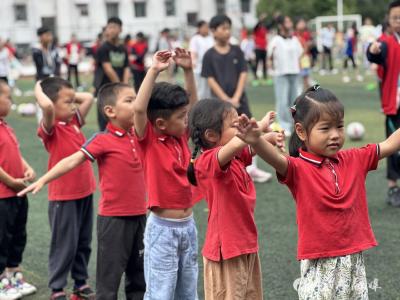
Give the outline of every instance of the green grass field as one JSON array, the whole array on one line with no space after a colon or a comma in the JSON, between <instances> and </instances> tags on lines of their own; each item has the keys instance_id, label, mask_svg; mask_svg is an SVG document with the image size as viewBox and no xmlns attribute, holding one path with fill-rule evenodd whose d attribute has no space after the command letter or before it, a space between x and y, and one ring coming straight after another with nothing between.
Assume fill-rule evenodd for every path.
<instances>
[{"instance_id":1,"label":"green grass field","mask_svg":"<svg viewBox=\"0 0 400 300\"><path fill-rule=\"evenodd\" d=\"M294 202L286 187L278 184L275 177L269 184L257 184L257 199L256 218L259 234L260 255L262 263L264 295L266 299L296 299L297 295L292 286L294 280L299 277L299 264L296 259L297 234ZM369 290L370 299L400 299L400 260L398 256L400 245L400 232L399 227L400 209L389 207L385 202L386 191L385 162L381 162L379 169L368 176L367 185L371 223L380 246L365 252L368 283L379 288ZM316 77L320 81L321 85L330 89L342 100L345 106L345 122L360 121L366 128L366 136L362 142L353 143L347 142L345 147L358 146L371 142L378 142L384 139L384 117L380 112L380 108L377 91L367 91L365 87L366 83L358 83L342 84L339 76ZM47 265L50 233L47 216L47 190L30 197L30 211L28 225L28 240L23 263L26 279L38 287L38 293L26 299L48 299L49 293L47 286ZM47 155L36 135L36 118L19 117L14 111L7 120L15 130L20 142L23 155L41 176L45 171L47 166ZM274 108L273 86L247 89L253 113L257 117L261 117L266 111ZM201 202L195 209L195 216L199 231L199 244L202 248L206 229L207 215L205 203ZM84 130L87 138L97 130L94 110L92 110ZM94 229L93 252L90 263L91 284L95 286L96 237ZM33 84L32 80L20 80L17 85L23 90L32 89ZM202 266L201 254L199 260L200 271L199 282L199 298L203 299ZM33 97L13 97L18 102L33 102ZM272 171L268 166L260 162L262 168ZM367 81L372 83L375 79L371 76ZM97 192L95 199L100 198ZM70 279L69 290L72 284Z\"/></svg>"}]
</instances>

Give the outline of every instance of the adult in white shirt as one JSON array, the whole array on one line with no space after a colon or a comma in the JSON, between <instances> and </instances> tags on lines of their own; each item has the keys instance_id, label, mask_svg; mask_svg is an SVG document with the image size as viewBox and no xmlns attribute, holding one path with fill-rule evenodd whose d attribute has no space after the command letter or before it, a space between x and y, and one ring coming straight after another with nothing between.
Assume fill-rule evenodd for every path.
<instances>
[{"instance_id":1,"label":"adult in white shirt","mask_svg":"<svg viewBox=\"0 0 400 300\"><path fill-rule=\"evenodd\" d=\"M293 23L289 16L281 16L277 18L278 30L278 35L272 38L272 39L268 46L268 57L271 62L272 59L272 65L274 76L274 84L276 107L277 117L280 125L287 135L291 134L293 127L293 122L290 112L290 108L301 91L300 76L300 59L303 52L303 49L297 37L293 36Z\"/></svg>"},{"instance_id":2,"label":"adult in white shirt","mask_svg":"<svg viewBox=\"0 0 400 300\"><path fill-rule=\"evenodd\" d=\"M328 58L329 66L329 70L331 71L333 70L332 57L332 50L334 43L336 31L332 24L329 23L327 26L322 28L320 33L321 43L323 48L322 59L322 69L326 71L326 64Z\"/></svg>"},{"instance_id":3,"label":"adult in white shirt","mask_svg":"<svg viewBox=\"0 0 400 300\"><path fill-rule=\"evenodd\" d=\"M365 54L367 51L368 46L379 37L376 32L376 28L373 24L372 20L369 17L365 18L363 26L361 26L360 31L360 40L362 44L363 61L365 69L369 69L370 64Z\"/></svg>"},{"instance_id":4,"label":"adult in white shirt","mask_svg":"<svg viewBox=\"0 0 400 300\"><path fill-rule=\"evenodd\" d=\"M189 48L192 56L192 60L194 65L194 73L197 87L198 95L198 99L210 98L211 94L210 89L208 85L207 78L202 77L201 74L203 58L204 55L207 50L214 46L214 41L213 37L209 35L208 23L204 21L199 21L197 25L197 33L191 38Z\"/></svg>"},{"instance_id":5,"label":"adult in white shirt","mask_svg":"<svg viewBox=\"0 0 400 300\"><path fill-rule=\"evenodd\" d=\"M8 78L10 70L10 64L12 57L12 55L8 48L5 45L5 41L0 39L0 80L2 80L8 83Z\"/></svg>"}]
</instances>

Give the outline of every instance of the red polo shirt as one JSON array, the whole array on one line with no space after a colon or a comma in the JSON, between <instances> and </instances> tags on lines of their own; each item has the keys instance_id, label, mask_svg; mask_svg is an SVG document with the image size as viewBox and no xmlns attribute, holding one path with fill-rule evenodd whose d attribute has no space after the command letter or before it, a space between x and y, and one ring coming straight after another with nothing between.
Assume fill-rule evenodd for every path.
<instances>
[{"instance_id":1,"label":"red polo shirt","mask_svg":"<svg viewBox=\"0 0 400 300\"><path fill-rule=\"evenodd\" d=\"M366 194L365 182L368 171L376 170L379 159L379 146L371 144L361 148L357 148L339 151L334 158L319 157L304 151L300 151L300 157L288 157L288 169L286 178L278 177L280 181L288 186L295 200L296 204L298 231L298 259L312 259L328 257L344 256L362 251L377 245L371 226L369 218Z\"/></svg>"},{"instance_id":2,"label":"red polo shirt","mask_svg":"<svg viewBox=\"0 0 400 300\"><path fill-rule=\"evenodd\" d=\"M195 167L196 177L199 189L204 194L209 209L208 222L206 236L203 251L203 256L210 260L217 261L224 260L250 253L258 252L257 230L254 218L254 211L256 203L256 193L254 184L246 170L246 166L250 165L252 161L252 156L247 146L238 157L235 157L225 169L221 169L217 156L220 146L206 151L199 156L195 163Z\"/></svg>"},{"instance_id":3,"label":"red polo shirt","mask_svg":"<svg viewBox=\"0 0 400 300\"><path fill-rule=\"evenodd\" d=\"M80 129L84 124L78 112L70 122L56 121L51 132L47 132L41 123L38 129L38 136L41 138L46 149L49 152L48 171L62 159L71 155L80 149L86 140ZM49 183L48 188L48 197L50 201L55 201L76 200L87 196L93 193L95 189L95 180L92 168L89 161L87 161L61 177Z\"/></svg>"},{"instance_id":4,"label":"red polo shirt","mask_svg":"<svg viewBox=\"0 0 400 300\"><path fill-rule=\"evenodd\" d=\"M18 141L12 128L8 126L6 122L0 119L0 166L6 173L15 178L24 178L24 170L21 153L20 153ZM16 192L0 181L0 198L16 197Z\"/></svg>"},{"instance_id":5,"label":"red polo shirt","mask_svg":"<svg viewBox=\"0 0 400 300\"><path fill-rule=\"evenodd\" d=\"M108 123L106 130L96 134L84 144L81 150L91 161L97 160L99 169L100 186L101 196L99 206L99 215L104 216L130 216L146 214L145 187L144 175L142 159L137 148L137 141L133 129L128 132L113 125Z\"/></svg>"},{"instance_id":6,"label":"red polo shirt","mask_svg":"<svg viewBox=\"0 0 400 300\"><path fill-rule=\"evenodd\" d=\"M144 156L145 168L145 176L148 198L148 208L157 207L168 209L183 209L192 207L192 198L191 187L187 177L187 170L190 160L191 155L188 145L188 135L186 134L179 138L171 136L157 134L154 129L152 124L148 121L144 136L140 139L138 144Z\"/></svg>"}]
</instances>

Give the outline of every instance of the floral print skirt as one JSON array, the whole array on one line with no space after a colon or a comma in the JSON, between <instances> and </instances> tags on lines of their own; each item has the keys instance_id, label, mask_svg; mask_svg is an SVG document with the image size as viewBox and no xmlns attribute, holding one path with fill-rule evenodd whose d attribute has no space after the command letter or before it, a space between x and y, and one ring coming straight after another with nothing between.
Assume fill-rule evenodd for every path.
<instances>
[{"instance_id":1,"label":"floral print skirt","mask_svg":"<svg viewBox=\"0 0 400 300\"><path fill-rule=\"evenodd\" d=\"M368 287L365 270L363 254L361 252L345 256L326 258L301 260L300 266L301 268L301 277L299 282L298 293L300 300L351 300L364 300L368 299Z\"/></svg>"}]
</instances>

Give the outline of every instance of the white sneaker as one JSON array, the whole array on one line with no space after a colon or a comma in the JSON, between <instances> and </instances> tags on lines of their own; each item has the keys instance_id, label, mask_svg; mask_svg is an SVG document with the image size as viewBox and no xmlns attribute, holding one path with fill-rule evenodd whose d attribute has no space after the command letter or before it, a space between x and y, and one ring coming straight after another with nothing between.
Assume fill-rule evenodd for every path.
<instances>
[{"instance_id":1,"label":"white sneaker","mask_svg":"<svg viewBox=\"0 0 400 300\"><path fill-rule=\"evenodd\" d=\"M357 81L362 82L363 82L364 78L362 75L357 75L356 77Z\"/></svg>"},{"instance_id":2,"label":"white sneaker","mask_svg":"<svg viewBox=\"0 0 400 300\"><path fill-rule=\"evenodd\" d=\"M35 293L37 290L37 288L31 284L25 281L21 272L16 272L13 274L9 274L12 275L8 278L11 280L12 287L18 290L22 296L26 296Z\"/></svg>"},{"instance_id":3,"label":"white sneaker","mask_svg":"<svg viewBox=\"0 0 400 300\"><path fill-rule=\"evenodd\" d=\"M5 277L1 279L0 284L0 300L13 300L20 299L22 296L22 294L15 288L11 285L11 281L7 278Z\"/></svg>"},{"instance_id":4,"label":"white sneaker","mask_svg":"<svg viewBox=\"0 0 400 300\"><path fill-rule=\"evenodd\" d=\"M269 181L272 178L272 174L268 172L266 172L258 168L254 167L248 172L254 182L260 183L264 183Z\"/></svg>"},{"instance_id":5,"label":"white sneaker","mask_svg":"<svg viewBox=\"0 0 400 300\"><path fill-rule=\"evenodd\" d=\"M350 77L348 76L344 76L342 79L344 83L349 83L350 81Z\"/></svg>"}]
</instances>

